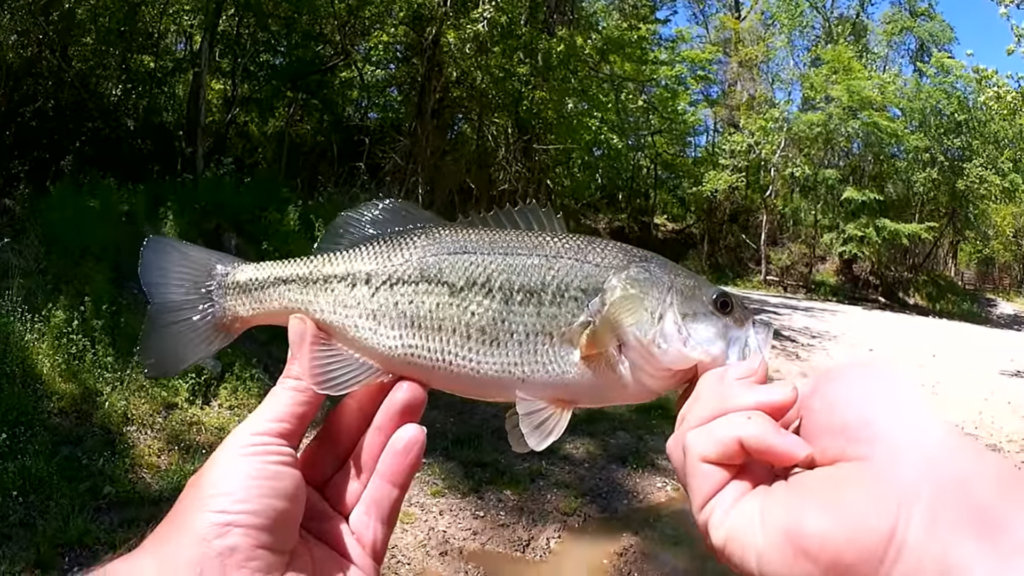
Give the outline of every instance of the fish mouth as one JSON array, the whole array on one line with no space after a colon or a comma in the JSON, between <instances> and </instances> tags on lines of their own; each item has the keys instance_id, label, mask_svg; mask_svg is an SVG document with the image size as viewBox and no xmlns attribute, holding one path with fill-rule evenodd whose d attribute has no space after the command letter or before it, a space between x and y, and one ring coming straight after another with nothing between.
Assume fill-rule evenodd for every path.
<instances>
[{"instance_id":1,"label":"fish mouth","mask_svg":"<svg viewBox=\"0 0 1024 576\"><path fill-rule=\"evenodd\" d=\"M774 331L774 327L771 322L761 319L754 319L747 330L734 337L730 343L727 354L727 363L743 361L758 354L766 361L771 347Z\"/></svg>"}]
</instances>

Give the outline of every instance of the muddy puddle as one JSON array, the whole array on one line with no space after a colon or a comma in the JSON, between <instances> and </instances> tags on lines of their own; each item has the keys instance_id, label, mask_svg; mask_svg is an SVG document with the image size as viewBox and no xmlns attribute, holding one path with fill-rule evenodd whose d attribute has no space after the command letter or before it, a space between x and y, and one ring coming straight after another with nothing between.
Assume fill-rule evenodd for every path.
<instances>
[{"instance_id":1,"label":"muddy puddle","mask_svg":"<svg viewBox=\"0 0 1024 576\"><path fill-rule=\"evenodd\" d=\"M470 549L464 551L463 559L489 576L614 576L639 574L656 576L665 575L732 575L705 548L701 537L693 524L685 496L675 496L659 502L630 509L620 515L595 517L574 528L568 528L546 558L538 560L492 550ZM439 576L439 572L428 570L420 576Z\"/></svg>"}]
</instances>

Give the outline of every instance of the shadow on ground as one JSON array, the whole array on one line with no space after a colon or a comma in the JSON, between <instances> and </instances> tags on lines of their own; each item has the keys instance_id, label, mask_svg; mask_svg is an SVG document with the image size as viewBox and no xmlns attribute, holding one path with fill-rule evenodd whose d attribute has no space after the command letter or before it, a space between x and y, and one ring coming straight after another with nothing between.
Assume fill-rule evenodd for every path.
<instances>
[{"instance_id":1,"label":"shadow on ground","mask_svg":"<svg viewBox=\"0 0 1024 576\"><path fill-rule=\"evenodd\" d=\"M825 348L834 337L831 333L803 325L799 320L805 318L826 319L835 315L835 311L815 305L814 301L783 295L772 295L771 299L754 293L744 292L742 296L745 303L756 317L765 319L773 323L774 329L771 353L790 360L800 360L808 351Z\"/></svg>"},{"instance_id":2,"label":"shadow on ground","mask_svg":"<svg viewBox=\"0 0 1024 576\"><path fill-rule=\"evenodd\" d=\"M999 299L986 295L978 296L980 309L984 310L988 325L997 328L1016 331L1020 331L1024 330L1024 312L1015 306L999 300Z\"/></svg>"},{"instance_id":3,"label":"shadow on ground","mask_svg":"<svg viewBox=\"0 0 1024 576\"><path fill-rule=\"evenodd\" d=\"M516 454L508 447L503 417L511 405L479 402L433 391L423 421L429 432L424 474L428 494L437 500L416 500L415 509L422 515L438 506L448 511L445 518L429 517L420 529L439 532L444 538L427 538L426 546L448 556L452 547L463 547L464 560L483 569L487 575L581 573L582 566L592 566L591 574L727 574L708 552L695 528L684 498L662 502L675 484L675 475L665 455L665 443L675 424L674 398L668 396L644 405L576 411L564 436L542 453ZM465 536L450 524L466 517L481 519ZM545 540L562 536L556 547L542 562L529 558L547 554ZM452 517L450 496L458 500ZM450 565L440 573L453 573Z\"/></svg>"},{"instance_id":4,"label":"shadow on ground","mask_svg":"<svg viewBox=\"0 0 1024 576\"><path fill-rule=\"evenodd\" d=\"M173 495L150 492L132 482L132 460L129 443L121 431L100 419L100 397L87 387L69 388L58 393L50 390L13 319L0 313L0 422L0 519L0 573L57 573L97 562L143 534L148 526L160 518L173 500Z\"/></svg>"},{"instance_id":5,"label":"shadow on ground","mask_svg":"<svg viewBox=\"0 0 1024 576\"><path fill-rule=\"evenodd\" d=\"M427 460L435 464L437 474L447 490L466 496L489 490L508 491L516 495L540 488L562 491L592 506L596 514L616 513L633 504L630 489L623 482L623 476L630 471L653 470L666 473L670 472L663 445L673 429L675 413L669 397L645 405L576 411L565 434L553 445L541 453L516 454L509 446L504 425L505 413L512 405L478 402L435 391L431 393L427 410L422 421L428 430Z\"/></svg>"}]
</instances>

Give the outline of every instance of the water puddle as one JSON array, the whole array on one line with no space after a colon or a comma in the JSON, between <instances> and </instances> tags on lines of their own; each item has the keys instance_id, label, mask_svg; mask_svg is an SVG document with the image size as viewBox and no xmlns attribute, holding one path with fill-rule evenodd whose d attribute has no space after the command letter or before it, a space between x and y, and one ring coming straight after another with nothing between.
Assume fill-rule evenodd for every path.
<instances>
[{"instance_id":1,"label":"water puddle","mask_svg":"<svg viewBox=\"0 0 1024 576\"><path fill-rule=\"evenodd\" d=\"M537 560L490 550L466 550L464 559L480 568L488 576L563 576L568 575L603 576L617 574L682 575L730 574L705 548L701 537L693 524L685 496L676 496L656 503L631 509L620 515L593 518L577 528L568 529L546 558Z\"/></svg>"}]
</instances>

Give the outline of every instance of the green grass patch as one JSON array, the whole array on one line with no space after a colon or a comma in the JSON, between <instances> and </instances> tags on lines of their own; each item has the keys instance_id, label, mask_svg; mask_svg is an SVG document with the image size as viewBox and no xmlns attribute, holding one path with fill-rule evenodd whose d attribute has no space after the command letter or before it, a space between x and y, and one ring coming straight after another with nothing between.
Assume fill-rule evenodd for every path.
<instances>
[{"instance_id":1,"label":"green grass patch","mask_svg":"<svg viewBox=\"0 0 1024 576\"><path fill-rule=\"evenodd\" d=\"M27 571L58 572L70 568L66 563L90 565L132 543L161 518L186 481L236 423L258 403L264 392L251 364L238 358L225 361L225 371L219 378L200 368L168 381L145 380L134 363L119 360L110 335L117 332L117 314L92 309L90 301L60 303L33 315L18 302L9 298L0 307L0 499L0 573Z\"/></svg>"},{"instance_id":2,"label":"green grass patch","mask_svg":"<svg viewBox=\"0 0 1024 576\"><path fill-rule=\"evenodd\" d=\"M407 525L415 523L417 519L417 516L415 512L409 509L402 509L399 514L398 521L403 524Z\"/></svg>"},{"instance_id":3,"label":"green grass patch","mask_svg":"<svg viewBox=\"0 0 1024 576\"><path fill-rule=\"evenodd\" d=\"M989 296L1001 299L1011 303L1020 308L1024 308L1024 294L1019 292L999 290L988 294Z\"/></svg>"},{"instance_id":4,"label":"green grass patch","mask_svg":"<svg viewBox=\"0 0 1024 576\"><path fill-rule=\"evenodd\" d=\"M830 270L816 271L811 277L807 292L809 296L820 299L838 301L846 301L851 298L852 293L848 287Z\"/></svg>"},{"instance_id":5,"label":"green grass patch","mask_svg":"<svg viewBox=\"0 0 1024 576\"><path fill-rule=\"evenodd\" d=\"M755 276L739 276L732 278L730 281L722 283L734 288L742 290L761 292L766 293L780 294L785 293L778 285L762 283L759 277Z\"/></svg>"},{"instance_id":6,"label":"green grass patch","mask_svg":"<svg viewBox=\"0 0 1024 576\"><path fill-rule=\"evenodd\" d=\"M558 506L558 512L566 516L571 516L577 513L583 505L583 500L578 494L570 493L561 497Z\"/></svg>"},{"instance_id":7,"label":"green grass patch","mask_svg":"<svg viewBox=\"0 0 1024 576\"><path fill-rule=\"evenodd\" d=\"M986 323L987 317L981 303L982 294L964 289L951 277L945 274L937 273L922 273L914 278L907 292L908 299L913 303L924 307L942 317L976 323Z\"/></svg>"}]
</instances>

